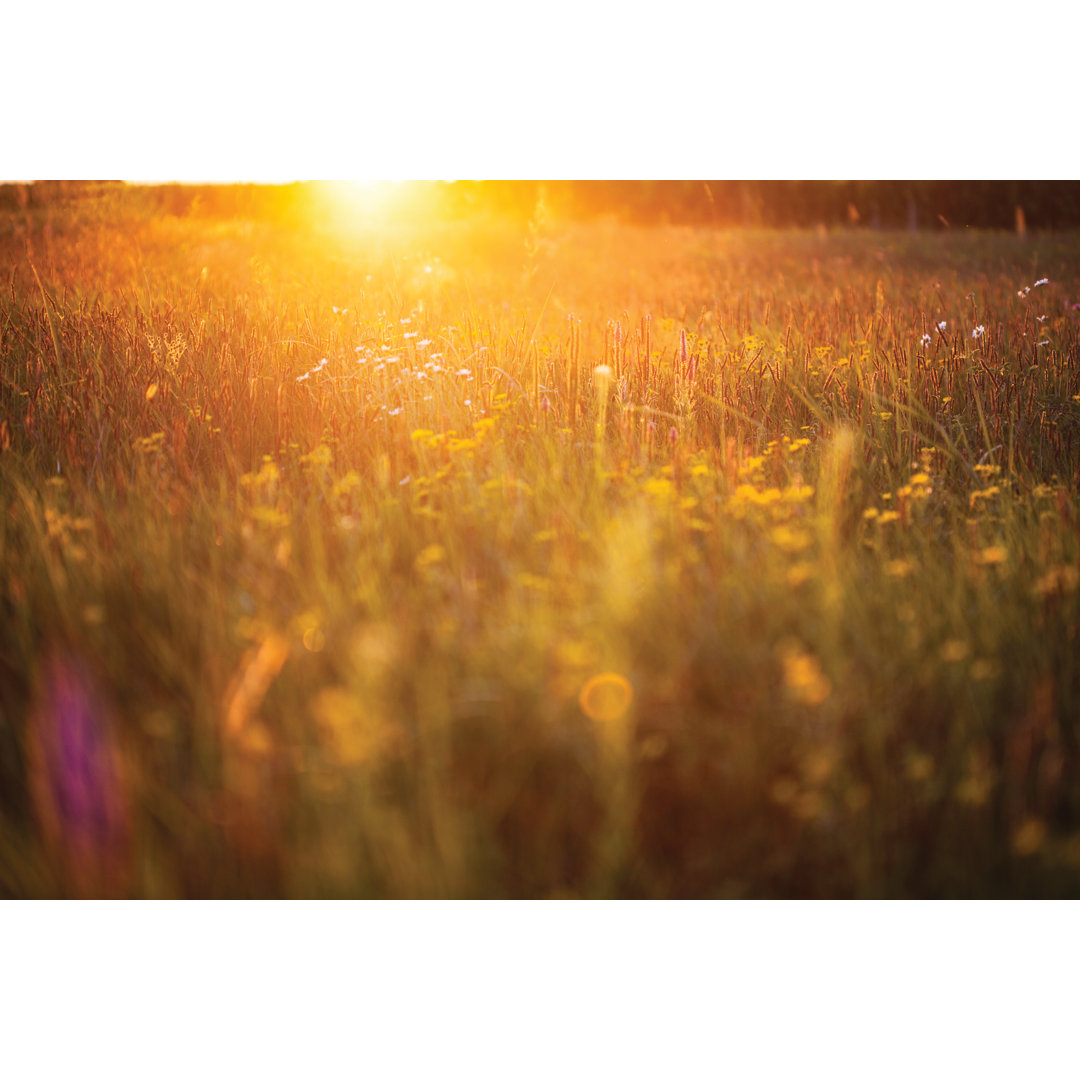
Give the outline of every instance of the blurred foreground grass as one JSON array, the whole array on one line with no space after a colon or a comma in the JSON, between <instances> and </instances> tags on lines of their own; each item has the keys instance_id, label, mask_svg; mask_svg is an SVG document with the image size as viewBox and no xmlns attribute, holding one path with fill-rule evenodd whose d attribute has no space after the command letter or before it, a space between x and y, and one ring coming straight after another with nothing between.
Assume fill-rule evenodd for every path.
<instances>
[{"instance_id":1,"label":"blurred foreground grass","mask_svg":"<svg viewBox=\"0 0 1080 1080\"><path fill-rule=\"evenodd\" d=\"M545 221L353 225L151 216L117 195L111 204L11 213L0 226L0 892L9 896L703 897L726 896L1074 896L1080 889L1080 522L1080 250L1074 237L716 232Z\"/></svg>"}]
</instances>

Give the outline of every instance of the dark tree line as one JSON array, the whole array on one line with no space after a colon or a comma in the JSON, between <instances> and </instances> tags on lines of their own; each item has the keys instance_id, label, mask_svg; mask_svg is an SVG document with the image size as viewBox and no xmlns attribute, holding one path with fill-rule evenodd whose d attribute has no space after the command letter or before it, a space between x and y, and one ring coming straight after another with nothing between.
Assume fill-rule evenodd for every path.
<instances>
[{"instance_id":1,"label":"dark tree line","mask_svg":"<svg viewBox=\"0 0 1080 1080\"><path fill-rule=\"evenodd\" d=\"M599 181L491 182L453 185L453 201L463 208L493 195L508 208L530 213L541 193L553 213L585 217L609 212L631 221L778 227L806 227L846 224L889 229L965 227L1014 229L1020 207L1027 227L1047 229L1080 228L1080 181L798 181L666 180L662 181Z\"/></svg>"},{"instance_id":2,"label":"dark tree line","mask_svg":"<svg viewBox=\"0 0 1080 1080\"><path fill-rule=\"evenodd\" d=\"M1014 230L1021 216L1026 227L1036 229L1080 229L1080 181L960 181L912 180L850 181L745 180L435 181L411 185L409 201L415 208L457 218L492 211L530 220L542 208L553 217L590 218L607 214L641 224L669 223L732 226L813 228L819 225L890 229L937 229L961 227ZM149 213L219 216L252 215L309 216L319 205L313 185L164 185L132 188L117 182L81 181L45 181L30 185L0 185L0 212L52 206L77 200L116 200Z\"/></svg>"}]
</instances>

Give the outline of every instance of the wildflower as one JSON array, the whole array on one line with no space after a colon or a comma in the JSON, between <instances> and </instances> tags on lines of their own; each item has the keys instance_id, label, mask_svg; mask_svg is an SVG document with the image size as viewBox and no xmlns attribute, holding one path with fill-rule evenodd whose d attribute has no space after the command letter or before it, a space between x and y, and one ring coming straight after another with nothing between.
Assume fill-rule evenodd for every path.
<instances>
[{"instance_id":1,"label":"wildflower","mask_svg":"<svg viewBox=\"0 0 1080 1080\"><path fill-rule=\"evenodd\" d=\"M924 346L929 346L931 342L931 335L928 333L924 333L920 339L920 343Z\"/></svg>"},{"instance_id":2,"label":"wildflower","mask_svg":"<svg viewBox=\"0 0 1080 1080\"><path fill-rule=\"evenodd\" d=\"M1012 849L1015 854L1022 857L1034 855L1042 848L1046 838L1046 826L1042 821L1034 818L1027 818L1015 832L1012 839Z\"/></svg>"},{"instance_id":3,"label":"wildflower","mask_svg":"<svg viewBox=\"0 0 1080 1080\"><path fill-rule=\"evenodd\" d=\"M781 644L779 651L783 669L783 681L791 697L800 704L814 706L822 704L832 693L832 683L824 673L818 660L792 641Z\"/></svg>"},{"instance_id":4,"label":"wildflower","mask_svg":"<svg viewBox=\"0 0 1080 1080\"><path fill-rule=\"evenodd\" d=\"M433 544L424 548L417 556L415 560L415 566L419 569L423 569L429 566L436 564L445 560L446 556L445 548L438 544Z\"/></svg>"},{"instance_id":5,"label":"wildflower","mask_svg":"<svg viewBox=\"0 0 1080 1080\"><path fill-rule=\"evenodd\" d=\"M455 373L461 377L471 377L472 373L470 369L466 368L461 368Z\"/></svg>"},{"instance_id":6,"label":"wildflower","mask_svg":"<svg viewBox=\"0 0 1080 1080\"><path fill-rule=\"evenodd\" d=\"M977 557L977 561L982 565L996 565L1005 562L1007 555L1006 549L998 545L994 545L980 550Z\"/></svg>"},{"instance_id":7,"label":"wildflower","mask_svg":"<svg viewBox=\"0 0 1080 1080\"><path fill-rule=\"evenodd\" d=\"M947 328L947 321L942 319L937 325L937 329L943 331Z\"/></svg>"},{"instance_id":8,"label":"wildflower","mask_svg":"<svg viewBox=\"0 0 1080 1080\"><path fill-rule=\"evenodd\" d=\"M61 871L69 889L83 895L101 896L123 891L131 854L132 822L121 747L116 738L111 709L90 666L78 656L54 649L39 669L28 725L28 761L30 797L46 847Z\"/></svg>"},{"instance_id":9,"label":"wildflower","mask_svg":"<svg viewBox=\"0 0 1080 1080\"><path fill-rule=\"evenodd\" d=\"M1033 286L1036 288L1049 283L1049 279L1044 277L1035 282Z\"/></svg>"},{"instance_id":10,"label":"wildflower","mask_svg":"<svg viewBox=\"0 0 1080 1080\"><path fill-rule=\"evenodd\" d=\"M934 760L930 755L914 750L909 750L906 754L904 760L904 770L906 778L910 781L917 783L923 782L931 778L934 772Z\"/></svg>"},{"instance_id":11,"label":"wildflower","mask_svg":"<svg viewBox=\"0 0 1080 1080\"><path fill-rule=\"evenodd\" d=\"M973 329L972 334L973 339L977 339L981 337L985 332L985 328L981 323Z\"/></svg>"},{"instance_id":12,"label":"wildflower","mask_svg":"<svg viewBox=\"0 0 1080 1080\"><path fill-rule=\"evenodd\" d=\"M959 663L966 659L970 651L968 644L962 640L953 638L946 641L942 646L940 652L941 659L948 663Z\"/></svg>"}]
</instances>

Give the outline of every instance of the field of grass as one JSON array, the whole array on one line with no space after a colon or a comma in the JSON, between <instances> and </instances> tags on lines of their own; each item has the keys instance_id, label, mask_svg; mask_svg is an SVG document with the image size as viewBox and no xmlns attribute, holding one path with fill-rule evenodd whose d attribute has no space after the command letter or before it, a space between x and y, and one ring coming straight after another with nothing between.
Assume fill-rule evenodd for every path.
<instances>
[{"instance_id":1,"label":"field of grass","mask_svg":"<svg viewBox=\"0 0 1080 1080\"><path fill-rule=\"evenodd\" d=\"M533 219L438 222L161 215L115 191L107 197L4 211L0 236L0 895L172 897L1044 897L1080 894L1080 244L1075 236L722 231Z\"/></svg>"}]
</instances>

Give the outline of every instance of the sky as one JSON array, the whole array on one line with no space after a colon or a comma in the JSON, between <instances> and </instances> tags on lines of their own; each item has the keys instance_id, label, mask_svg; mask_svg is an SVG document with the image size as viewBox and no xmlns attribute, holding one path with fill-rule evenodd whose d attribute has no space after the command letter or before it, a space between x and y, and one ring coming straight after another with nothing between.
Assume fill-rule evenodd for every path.
<instances>
[{"instance_id":1,"label":"sky","mask_svg":"<svg viewBox=\"0 0 1080 1080\"><path fill-rule=\"evenodd\" d=\"M948 1L913 0L901 10L763 1L745 9L681 0L619 8L582 0L520 6L477 3L342 4L311 0L300 6L253 9L230 0L150 7L108 0L92 5L61 0L49 5L10 5L3 18L7 51L0 77L6 116L0 151L0 181L45 178L280 182L309 179L689 178L1076 178L1068 52L1080 15L1059 14L1043 29L1003 13Z\"/></svg>"}]
</instances>

